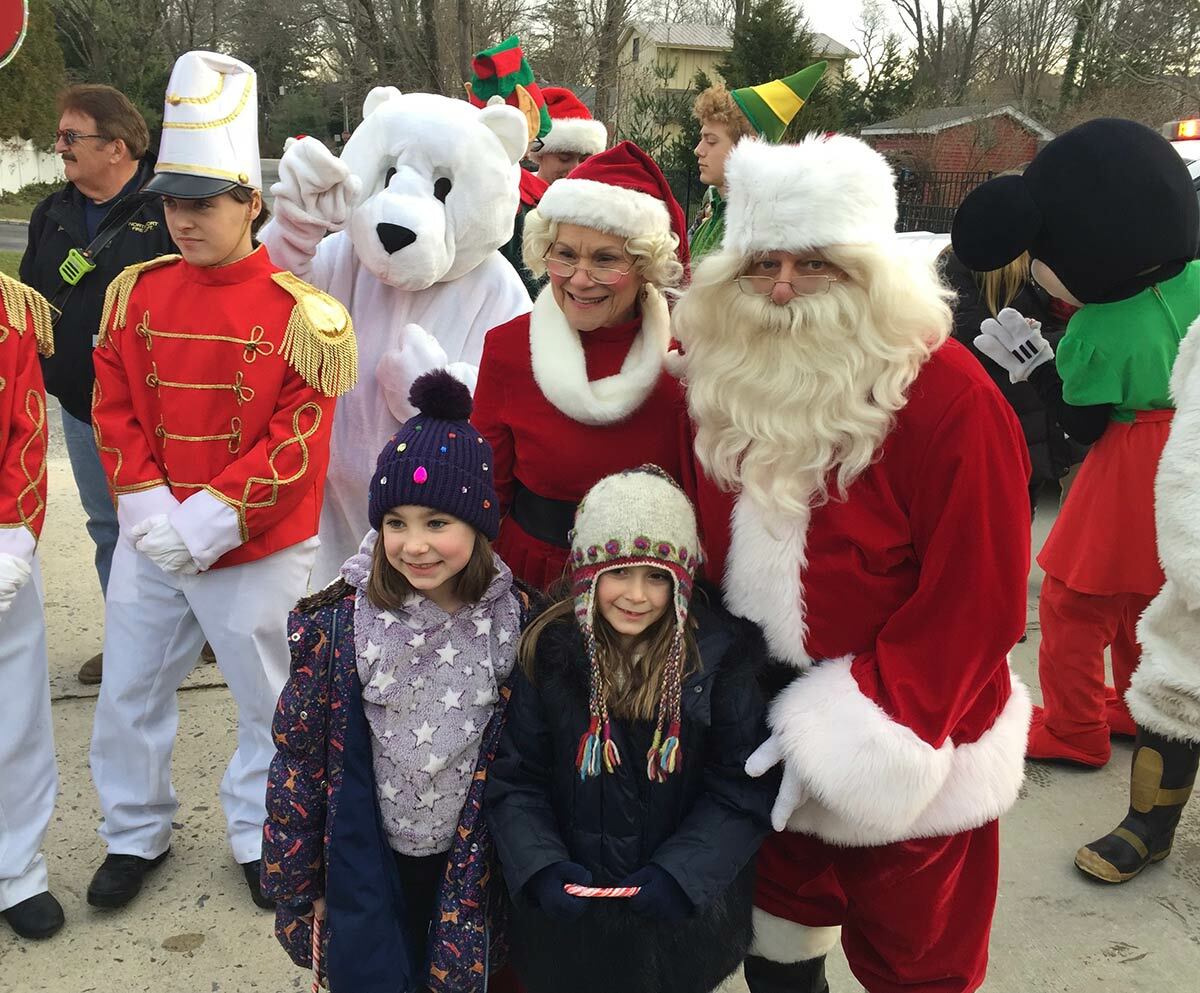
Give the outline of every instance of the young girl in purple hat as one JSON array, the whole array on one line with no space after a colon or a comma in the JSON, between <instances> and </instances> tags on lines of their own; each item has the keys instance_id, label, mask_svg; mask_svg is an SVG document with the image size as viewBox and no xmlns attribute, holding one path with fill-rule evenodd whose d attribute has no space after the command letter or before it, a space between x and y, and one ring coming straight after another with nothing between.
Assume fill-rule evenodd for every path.
<instances>
[{"instance_id":1,"label":"young girl in purple hat","mask_svg":"<svg viewBox=\"0 0 1200 993\"><path fill-rule=\"evenodd\" d=\"M310 962L312 918L323 921L323 964L333 993L380 993L444 983L444 988L470 990L488 968L485 905L487 839L478 815L488 754L494 751L502 708L528 601L515 587L511 572L490 548L500 523L488 442L467 422L472 408L468 389L443 370L419 377L409 398L418 411L380 452L368 497L372 531L341 571L341 580L297 605L289 621L292 673L279 701L273 729L278 751L270 769L263 851L263 891L278 902L276 933L298 965ZM453 918L455 951L439 969L439 944L428 937L440 886L443 905L455 904ZM427 966L427 940L434 962Z\"/></svg>"}]
</instances>

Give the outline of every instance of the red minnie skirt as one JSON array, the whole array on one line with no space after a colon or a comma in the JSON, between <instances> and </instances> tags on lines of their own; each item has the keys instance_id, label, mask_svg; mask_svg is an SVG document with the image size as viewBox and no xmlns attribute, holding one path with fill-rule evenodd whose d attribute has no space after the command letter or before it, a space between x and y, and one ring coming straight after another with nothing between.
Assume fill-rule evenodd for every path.
<instances>
[{"instance_id":1,"label":"red minnie skirt","mask_svg":"<svg viewBox=\"0 0 1200 993\"><path fill-rule=\"evenodd\" d=\"M1077 592L1095 595L1137 594L1155 596L1165 581L1158 558L1154 510L1154 480L1174 411L1139 411L1133 423L1112 422L1089 452L1037 560L1044 570Z\"/></svg>"}]
</instances>

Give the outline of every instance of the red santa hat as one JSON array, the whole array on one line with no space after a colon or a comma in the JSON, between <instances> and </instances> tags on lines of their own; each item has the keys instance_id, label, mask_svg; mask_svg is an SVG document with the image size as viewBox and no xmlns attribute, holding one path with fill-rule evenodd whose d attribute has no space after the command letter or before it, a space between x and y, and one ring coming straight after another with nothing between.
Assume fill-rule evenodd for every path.
<instances>
[{"instance_id":1,"label":"red santa hat","mask_svg":"<svg viewBox=\"0 0 1200 993\"><path fill-rule=\"evenodd\" d=\"M541 152L571 152L586 155L594 155L604 151L608 140L607 129L603 123L594 119L587 108L570 89L559 87L546 87L541 90L551 119L551 129L542 139Z\"/></svg>"},{"instance_id":2,"label":"red santa hat","mask_svg":"<svg viewBox=\"0 0 1200 993\"><path fill-rule=\"evenodd\" d=\"M650 156L632 142L624 141L610 149L590 157L565 177L550 185L536 208L542 217L556 222L574 224L630 238L660 233L674 233L678 239L678 259L686 267L689 263L685 216L662 172Z\"/></svg>"}]
</instances>

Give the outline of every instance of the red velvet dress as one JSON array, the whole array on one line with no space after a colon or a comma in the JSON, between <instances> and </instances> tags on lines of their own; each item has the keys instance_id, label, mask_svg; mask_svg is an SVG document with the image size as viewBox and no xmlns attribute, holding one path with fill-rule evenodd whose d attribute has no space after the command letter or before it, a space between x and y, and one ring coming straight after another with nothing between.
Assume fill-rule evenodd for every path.
<instances>
[{"instance_id":1,"label":"red velvet dress","mask_svg":"<svg viewBox=\"0 0 1200 993\"><path fill-rule=\"evenodd\" d=\"M472 421L493 447L496 490L504 516L495 549L519 579L543 589L563 575L568 551L529 535L509 514L517 481L538 496L574 504L603 476L651 462L663 467L691 495L695 493L690 427L682 385L663 370L645 398L625 416L607 423L587 424L554 405L544 394L534 374L529 329L539 308L531 315L524 315L490 331L485 340ZM589 383L618 374L643 326L641 317L628 323L579 334Z\"/></svg>"}]
</instances>

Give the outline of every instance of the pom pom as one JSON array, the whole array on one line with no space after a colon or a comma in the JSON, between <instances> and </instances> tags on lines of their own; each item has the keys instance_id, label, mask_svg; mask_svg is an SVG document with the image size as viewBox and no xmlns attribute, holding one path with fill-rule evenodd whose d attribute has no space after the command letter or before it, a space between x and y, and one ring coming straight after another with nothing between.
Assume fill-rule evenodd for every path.
<instances>
[{"instance_id":1,"label":"pom pom","mask_svg":"<svg viewBox=\"0 0 1200 993\"><path fill-rule=\"evenodd\" d=\"M423 415L437 419L455 421L468 419L473 409L473 402L469 388L445 369L438 369L419 376L413 383L409 393L409 403Z\"/></svg>"}]
</instances>

